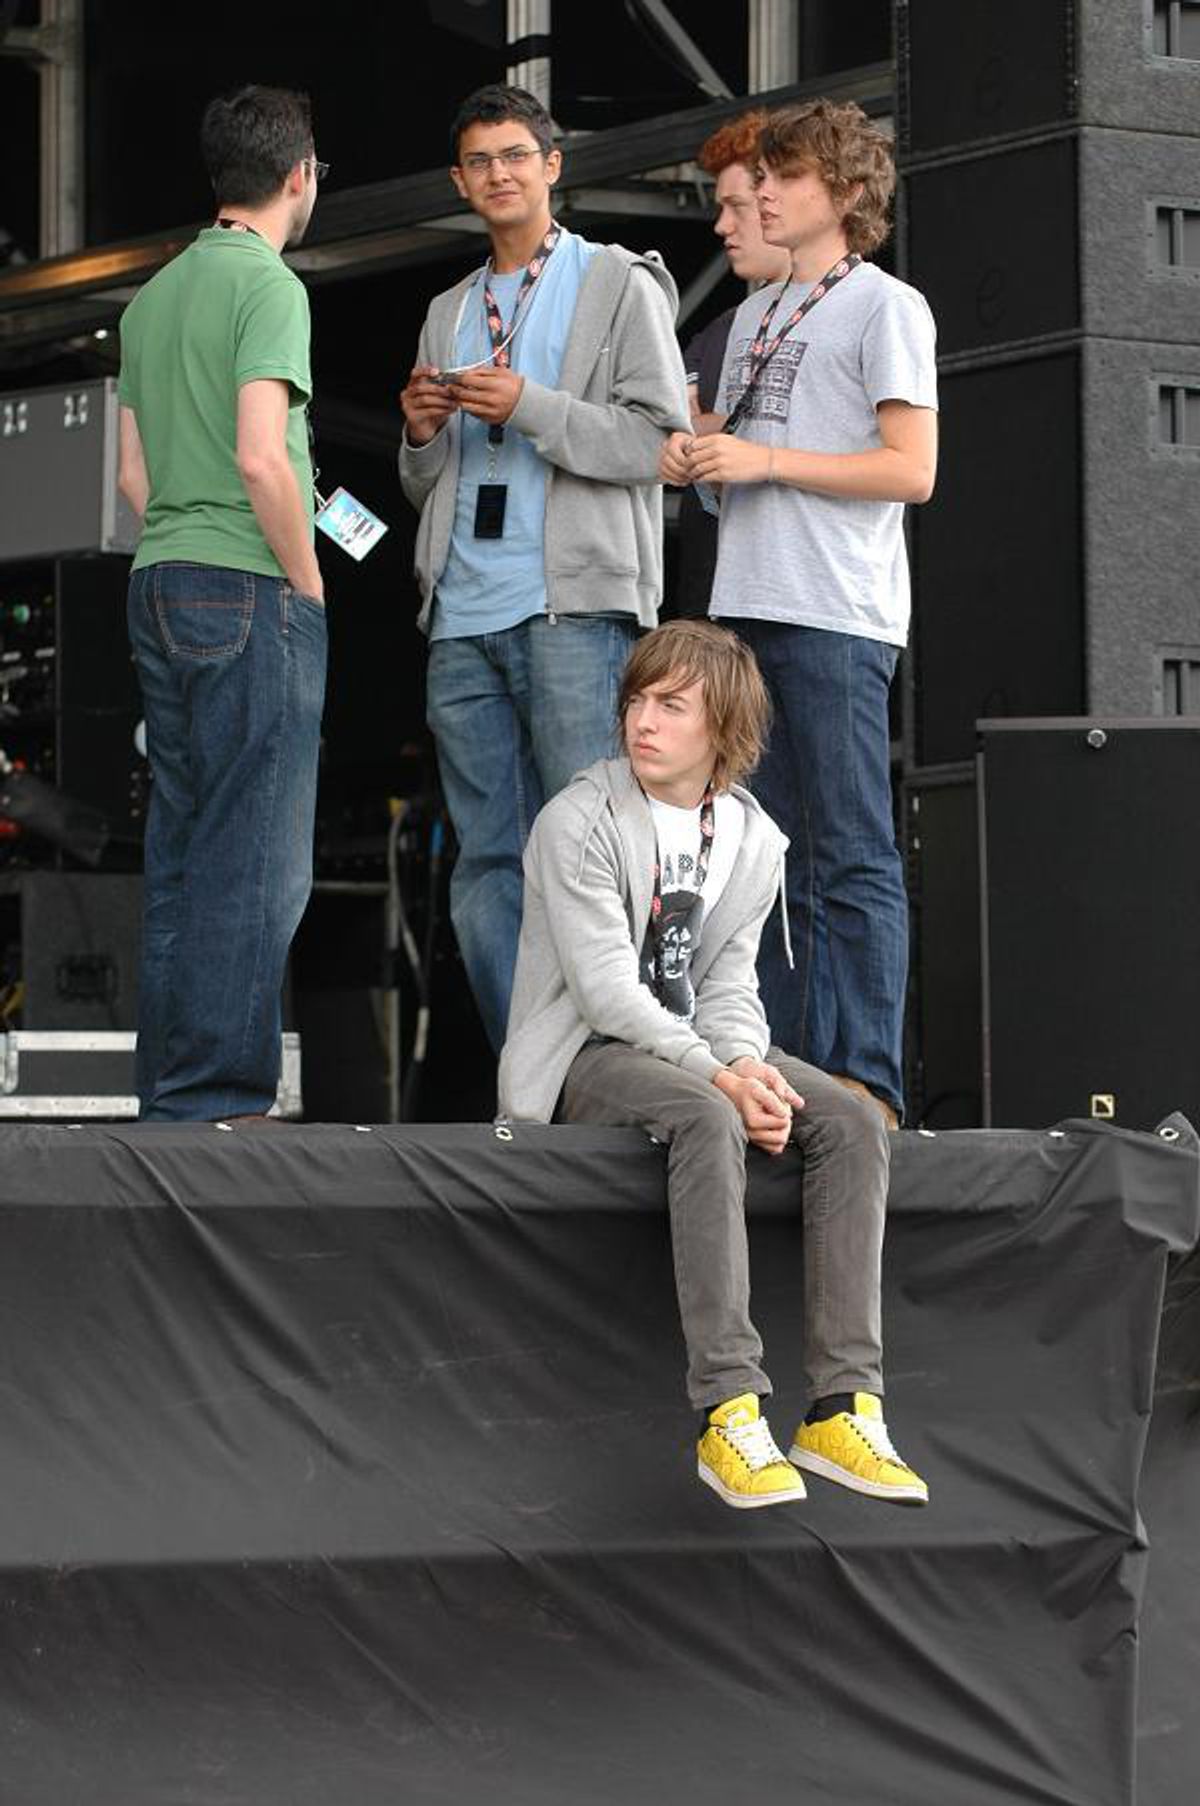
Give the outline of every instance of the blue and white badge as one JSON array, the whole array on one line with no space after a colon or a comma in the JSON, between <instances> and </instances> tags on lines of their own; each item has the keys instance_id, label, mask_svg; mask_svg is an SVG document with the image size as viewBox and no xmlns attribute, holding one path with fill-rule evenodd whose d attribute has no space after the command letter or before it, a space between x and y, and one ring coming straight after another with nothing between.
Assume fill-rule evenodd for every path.
<instances>
[{"instance_id":1,"label":"blue and white badge","mask_svg":"<svg viewBox=\"0 0 1200 1806\"><path fill-rule=\"evenodd\" d=\"M361 562L389 529L374 513L342 487L338 487L328 499L317 498L320 506L313 523L354 559Z\"/></svg>"}]
</instances>

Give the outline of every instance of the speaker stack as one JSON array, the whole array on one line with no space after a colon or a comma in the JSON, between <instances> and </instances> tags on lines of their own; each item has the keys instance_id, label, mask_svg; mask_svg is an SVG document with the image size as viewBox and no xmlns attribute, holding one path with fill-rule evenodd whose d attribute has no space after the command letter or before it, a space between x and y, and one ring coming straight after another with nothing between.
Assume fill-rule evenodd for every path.
<instances>
[{"instance_id":1,"label":"speaker stack","mask_svg":"<svg viewBox=\"0 0 1200 1806\"><path fill-rule=\"evenodd\" d=\"M905 703L903 811L915 920L908 1086L911 1118L949 1127L984 1120L978 842L974 763L979 719L1182 717L1200 712L1200 62L1199 0L908 0L897 0L901 185L898 212L900 270L927 295L938 322L942 447L937 495L913 515L914 639ZM988 998L993 1027L1006 999ZM1029 767L1030 802L1041 778Z\"/></svg>"},{"instance_id":2,"label":"speaker stack","mask_svg":"<svg viewBox=\"0 0 1200 1806\"><path fill-rule=\"evenodd\" d=\"M1150 1130L1175 1110L1200 1123L1200 839L1193 830L1200 787L1200 718L1152 721L1091 716L1085 719L980 722L980 818L983 859L984 1122L995 1126L1044 1125L1068 1117L1089 1117Z\"/></svg>"}]
</instances>

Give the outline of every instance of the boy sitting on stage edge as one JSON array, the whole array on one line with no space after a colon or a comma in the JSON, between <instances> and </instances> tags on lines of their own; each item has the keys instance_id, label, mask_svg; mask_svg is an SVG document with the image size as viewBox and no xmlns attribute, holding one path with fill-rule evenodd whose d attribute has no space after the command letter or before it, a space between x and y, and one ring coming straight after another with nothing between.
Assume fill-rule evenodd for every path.
<instances>
[{"instance_id":1,"label":"boy sitting on stage edge","mask_svg":"<svg viewBox=\"0 0 1200 1806\"><path fill-rule=\"evenodd\" d=\"M591 765L541 810L526 849L524 914L508 1034L500 1065L500 1112L511 1119L639 1126L667 1145L670 1222L691 1402L705 1414L698 1447L699 1477L733 1507L759 1507L804 1497L801 1467L872 1496L924 1504L928 1488L891 1447L881 1411L880 1266L889 1161L887 1137L879 1110L816 1069L771 1047L754 973L760 932L779 890L786 841L740 781L753 769L767 728L769 706L754 656L737 637L707 621L677 621L646 635L629 656L618 699L626 757ZM749 1313L748 1248L744 1209L746 1144L779 1154L791 1139L804 1151L805 1363L811 1406L785 1461L759 1409L771 1389Z\"/></svg>"}]
</instances>

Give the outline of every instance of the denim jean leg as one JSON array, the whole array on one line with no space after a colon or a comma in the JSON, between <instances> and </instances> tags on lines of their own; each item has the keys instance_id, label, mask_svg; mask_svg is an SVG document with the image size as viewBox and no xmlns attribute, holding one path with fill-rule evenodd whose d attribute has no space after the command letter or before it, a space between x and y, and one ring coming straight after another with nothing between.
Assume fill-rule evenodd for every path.
<instances>
[{"instance_id":1,"label":"denim jean leg","mask_svg":"<svg viewBox=\"0 0 1200 1806\"><path fill-rule=\"evenodd\" d=\"M805 802L811 850L811 882L823 926L831 1012L822 1045L817 1048L811 1024L802 1049L803 1057L831 1071L855 1077L902 1114L902 1027L907 970L908 912L902 865L895 841L890 774L888 693L897 658L897 648L859 636L765 623L739 623L757 631L745 635L761 654L776 710L786 719L793 779ZM794 884L793 855L788 853L788 886ZM772 1033L786 1045L773 1018Z\"/></svg>"},{"instance_id":2,"label":"denim jean leg","mask_svg":"<svg viewBox=\"0 0 1200 1806\"><path fill-rule=\"evenodd\" d=\"M132 572L127 609L131 646L134 650L154 771L145 833L143 899L136 1065L137 1092L143 1114L154 1095L163 1064L170 1022L173 962L178 941L193 803L190 763L188 714L155 623L149 567Z\"/></svg>"},{"instance_id":3,"label":"denim jean leg","mask_svg":"<svg viewBox=\"0 0 1200 1806\"><path fill-rule=\"evenodd\" d=\"M430 651L427 685L427 719L436 743L441 783L459 846L450 886L452 920L468 979L492 1048L499 1054L505 1036L522 912L522 852L542 798L518 704L529 680L521 626L500 634L435 641Z\"/></svg>"},{"instance_id":4,"label":"denim jean leg","mask_svg":"<svg viewBox=\"0 0 1200 1806\"><path fill-rule=\"evenodd\" d=\"M903 1023L908 965L908 902L901 857L896 843L891 782L888 696L898 656L896 647L855 636L833 636L842 643L833 652L835 720L830 736L836 756L818 792L814 828L818 887L825 912L830 971L836 1006L836 1031L827 1069L859 1079L903 1116Z\"/></svg>"},{"instance_id":5,"label":"denim jean leg","mask_svg":"<svg viewBox=\"0 0 1200 1806\"><path fill-rule=\"evenodd\" d=\"M160 824L151 824L147 857L147 925L151 925L142 975L152 988L143 1005L152 1039L166 1023L151 1088L143 1099L143 1116L169 1121L265 1112L274 1100L279 1074L281 990L290 943L311 888L313 819L326 656L326 623L320 603L296 594L282 579L200 565L164 564L149 568L134 645L144 685L151 768L167 780ZM185 798L188 812L181 874L167 863L183 835L178 823Z\"/></svg>"},{"instance_id":6,"label":"denim jean leg","mask_svg":"<svg viewBox=\"0 0 1200 1806\"><path fill-rule=\"evenodd\" d=\"M564 787L575 774L600 759L613 757L620 748L616 722L617 697L624 667L637 635L636 622L602 617L562 615L537 617L526 624L529 642L529 732L543 793L547 799Z\"/></svg>"},{"instance_id":7,"label":"denim jean leg","mask_svg":"<svg viewBox=\"0 0 1200 1806\"><path fill-rule=\"evenodd\" d=\"M780 908L771 911L764 925L757 964L760 992L773 1038L817 1067L825 1065L834 1043L834 1010L823 909L816 885L811 804L808 792L809 773L793 742L786 690L778 669L791 627L778 623L739 619L728 622L754 651L772 704L773 720L764 753L750 783L756 797L789 840L786 868L786 908L792 958L789 964Z\"/></svg>"}]
</instances>

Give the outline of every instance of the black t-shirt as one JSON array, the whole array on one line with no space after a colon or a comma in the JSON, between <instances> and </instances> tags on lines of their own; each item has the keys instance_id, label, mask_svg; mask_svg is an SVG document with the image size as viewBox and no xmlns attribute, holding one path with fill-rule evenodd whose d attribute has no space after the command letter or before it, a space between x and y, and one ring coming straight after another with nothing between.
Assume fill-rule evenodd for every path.
<instances>
[{"instance_id":1,"label":"black t-shirt","mask_svg":"<svg viewBox=\"0 0 1200 1806\"><path fill-rule=\"evenodd\" d=\"M683 491L678 526L679 559L674 613L680 617L701 618L708 614L717 555L718 520L703 509L691 485ZM683 354L689 384L696 383L700 408L705 413L715 408L726 345L736 308L730 308L694 335Z\"/></svg>"}]
</instances>

